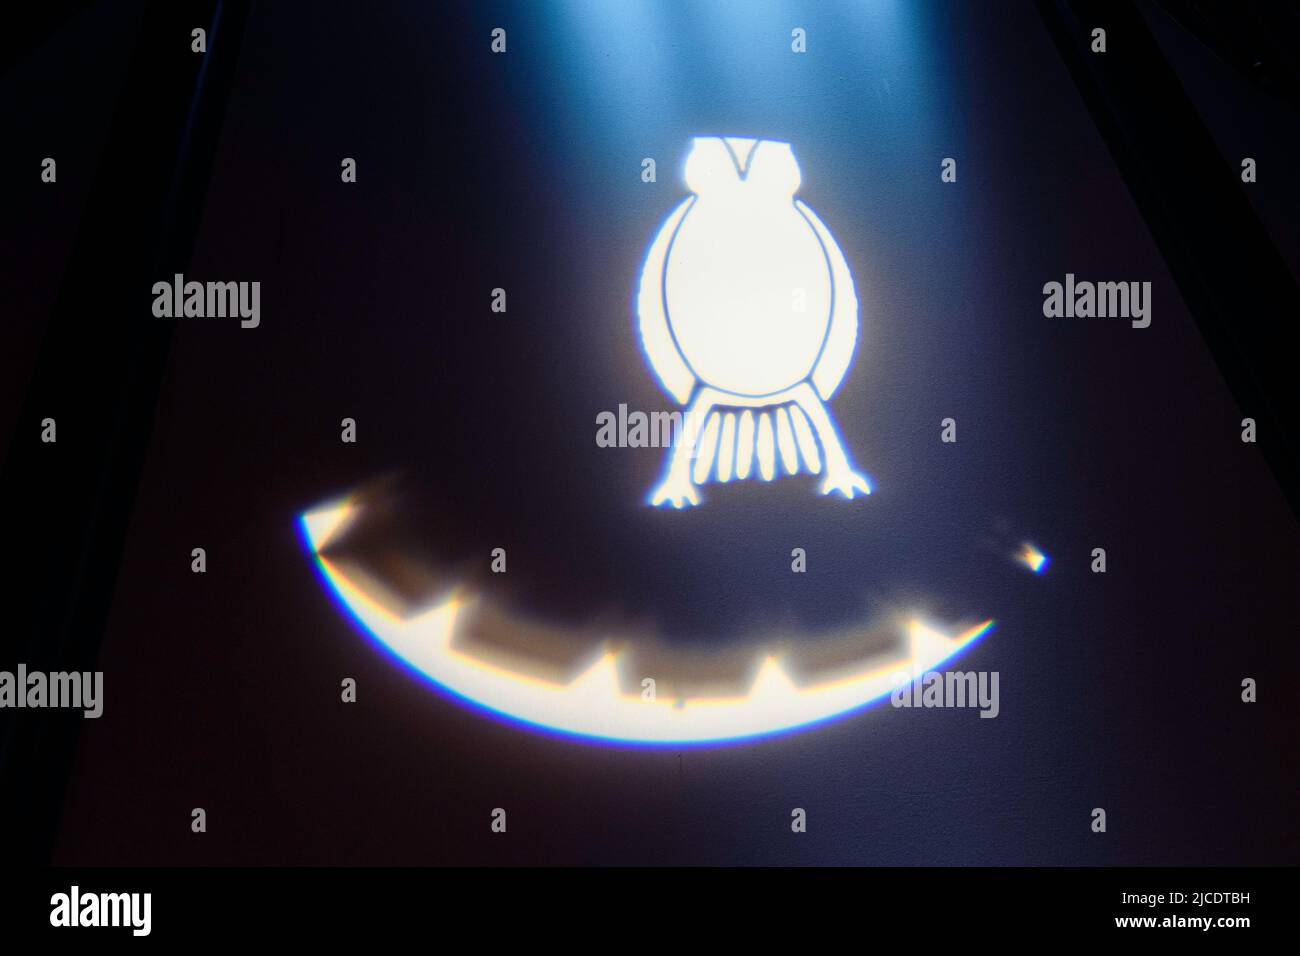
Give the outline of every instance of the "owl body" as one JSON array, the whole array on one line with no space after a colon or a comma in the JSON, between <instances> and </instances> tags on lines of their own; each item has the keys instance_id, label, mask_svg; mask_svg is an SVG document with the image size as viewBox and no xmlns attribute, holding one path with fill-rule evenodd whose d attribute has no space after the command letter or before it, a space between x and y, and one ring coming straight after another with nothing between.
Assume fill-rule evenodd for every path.
<instances>
[{"instance_id":1,"label":"owl body","mask_svg":"<svg viewBox=\"0 0 1300 956\"><path fill-rule=\"evenodd\" d=\"M849 265L830 231L815 212L795 196L802 178L789 143L728 137L696 137L684 174L692 195L677 206L655 234L642 267L637 298L638 326L645 355L666 391L687 408L664 478L650 495L649 504L680 509L699 504L698 485L713 478L722 483L754 476L770 482L778 472L821 474L820 492L852 498L872 492L866 476L853 470L825 404L843 381L854 353L858 329L858 302Z\"/></svg>"},{"instance_id":2,"label":"owl body","mask_svg":"<svg viewBox=\"0 0 1300 956\"><path fill-rule=\"evenodd\" d=\"M830 329L833 299L832 277L826 254L814 228L794 202L800 175L788 144L765 141L709 139L698 139L687 166L687 181L695 195L673 234L664 266L664 301L666 316L679 351L701 382L743 397L778 393L810 377Z\"/></svg>"}]
</instances>

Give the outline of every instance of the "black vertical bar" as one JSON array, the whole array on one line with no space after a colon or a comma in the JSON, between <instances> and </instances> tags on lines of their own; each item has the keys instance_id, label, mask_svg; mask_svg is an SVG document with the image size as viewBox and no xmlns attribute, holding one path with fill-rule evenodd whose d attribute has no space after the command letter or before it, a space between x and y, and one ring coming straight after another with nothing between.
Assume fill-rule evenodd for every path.
<instances>
[{"instance_id":1,"label":"black vertical bar","mask_svg":"<svg viewBox=\"0 0 1300 956\"><path fill-rule=\"evenodd\" d=\"M94 670L168 352L172 324L152 317L152 283L185 270L193 247L248 7L232 0L178 3L165 0L148 5L99 167L65 271L0 481L0 539L4 546L7 618L0 633L0 669L26 668L45 672ZM82 718L80 710L0 710L0 815L6 862L44 863L51 855ZM58 441L43 444L41 421L55 419ZM191 32L206 29L207 53L192 52ZM105 690L105 707L111 707L111 684Z\"/></svg>"},{"instance_id":2,"label":"black vertical bar","mask_svg":"<svg viewBox=\"0 0 1300 956\"><path fill-rule=\"evenodd\" d=\"M1244 415L1256 419L1261 449L1295 512L1300 515L1300 458L1295 411L1296 375L1292 340L1300 315L1300 291L1244 193L1239 170L1224 159L1134 4L1108 0L1038 0L1041 15L1226 380ZM1092 53L1092 29L1106 30L1106 52Z\"/></svg>"}]
</instances>

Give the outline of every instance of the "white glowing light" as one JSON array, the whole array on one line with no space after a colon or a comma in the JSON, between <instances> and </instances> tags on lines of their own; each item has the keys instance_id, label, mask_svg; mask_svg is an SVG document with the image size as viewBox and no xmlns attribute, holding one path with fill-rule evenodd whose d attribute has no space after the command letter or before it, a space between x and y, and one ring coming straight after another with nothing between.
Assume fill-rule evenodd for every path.
<instances>
[{"instance_id":1,"label":"white glowing light","mask_svg":"<svg viewBox=\"0 0 1300 956\"><path fill-rule=\"evenodd\" d=\"M672 451L666 477L651 495L651 504L681 507L699 503L696 486L714 477L721 482L748 477L750 460L757 457L759 476L766 481L775 477L777 451L785 474L825 473L819 490L849 498L872 491L866 478L852 468L825 405L847 372L857 342L858 302L847 260L827 228L806 204L795 198L802 177L789 143L744 138L697 137L684 173L693 194L673 211L652 242L640 279L638 310L643 349L666 390L687 409L683 438ZM745 423L751 414L757 422L753 430ZM731 423L741 414L739 430Z\"/></svg>"},{"instance_id":2,"label":"white glowing light","mask_svg":"<svg viewBox=\"0 0 1300 956\"><path fill-rule=\"evenodd\" d=\"M1043 573L1050 562L1049 557L1034 545L1028 542L1023 542L1015 559L1034 573L1039 574Z\"/></svg>"},{"instance_id":3,"label":"white glowing light","mask_svg":"<svg viewBox=\"0 0 1300 956\"><path fill-rule=\"evenodd\" d=\"M356 506L349 502L305 513L300 524L325 579L351 614L379 641L406 664L448 690L479 705L522 722L570 734L620 741L663 744L718 741L757 736L817 723L863 706L888 695L904 674L917 675L935 669L987 633L993 621L986 621L951 637L916 618L905 622L906 654L903 660L873 658L831 680L802 686L793 679L778 652L756 648L756 673L746 693L729 696L664 696L652 701L643 698L637 674L632 681L620 680L620 665L627 651L611 643L597 649L586 666L569 680L549 680L494 664L456 646L460 623L474 614L477 597L457 594L414 616L403 618L385 608L345 571L320 552L355 516Z\"/></svg>"}]
</instances>

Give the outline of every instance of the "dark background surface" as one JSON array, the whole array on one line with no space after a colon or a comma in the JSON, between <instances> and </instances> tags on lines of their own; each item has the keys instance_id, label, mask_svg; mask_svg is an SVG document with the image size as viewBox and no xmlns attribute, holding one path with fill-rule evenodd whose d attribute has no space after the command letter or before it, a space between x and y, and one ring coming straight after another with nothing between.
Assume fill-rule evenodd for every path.
<instances>
[{"instance_id":1,"label":"dark background surface","mask_svg":"<svg viewBox=\"0 0 1300 956\"><path fill-rule=\"evenodd\" d=\"M257 6L249 19L188 278L262 281L262 327L199 318L178 322L104 639L105 717L84 723L55 856L63 863L505 863L1251 864L1297 862L1295 690L1300 558L1295 518L1257 448L1239 442L1239 409L1032 6L852 5L793 11L770 5L516 4L461 15L402 5L357 11ZM772 619L816 631L900 602L944 620L996 618L998 629L959 665L1001 672L1002 712L871 710L806 734L681 754L560 741L500 724L445 700L374 651L322 592L293 527L301 510L393 472L406 474L444 524L421 530L431 550L461 558L508 548L510 598L550 621L583 621L598 607L651 618L674 642L735 642ZM808 201L833 231L853 268L864 316L856 360L832 408L849 451L877 488L865 502L821 499L809 478L704 488L704 507L677 514L643 506L665 452L595 447L599 410L669 408L638 351L631 305L645 245L685 192L678 167L697 133L761 136L793 142ZM81 16L5 79L4 101L28 119L21 147L40 161L49 110L85 108L51 129L93 131L113 100L32 92L19 81L104 46L101 9ZM74 216L78 172L60 162L59 220L29 175L15 224L51 223L4 281L32 329ZM1041 286L1069 272L1093 280L1151 280L1155 320L1143 331L1122 320L1043 318ZM1202 107L1233 175L1237 142L1254 142L1262 170L1280 170L1296 150L1277 124L1225 106L1260 96L1210 83L1223 101ZM1266 226L1297 199L1280 174L1260 176ZM1054 560L1040 579L1008 560L1021 538L1036 540ZM1178 63L1192 91L1214 68L1185 37ZM808 29L809 54L789 54L792 25ZM488 831L493 806L510 812L508 837ZM1240 704L1240 679L1260 680L1260 703ZM510 53L493 57L488 32L507 27ZM808 549L809 574L790 575L789 551ZM940 444L939 419L957 418L959 443ZM359 183L339 183L341 157L358 159ZM190 548L207 548L208 574L189 573ZM338 442L341 417L358 420L358 444ZM342 677L358 679L359 703L338 702ZM809 810L809 833L790 834L793 806ZM190 833L189 809L207 809L209 833ZM658 159L659 183L639 182L642 157ZM938 181L944 156L958 158L958 184ZM1106 547L1109 573L1089 573L1089 552ZM18 349L7 353L6 383L25 375ZM1090 833L1089 812L1106 807L1110 832ZM1160 36L1178 43L1178 27L1147 11ZM496 286L510 294L505 316L487 308ZM1294 274L1296 249L1277 242Z\"/></svg>"}]
</instances>

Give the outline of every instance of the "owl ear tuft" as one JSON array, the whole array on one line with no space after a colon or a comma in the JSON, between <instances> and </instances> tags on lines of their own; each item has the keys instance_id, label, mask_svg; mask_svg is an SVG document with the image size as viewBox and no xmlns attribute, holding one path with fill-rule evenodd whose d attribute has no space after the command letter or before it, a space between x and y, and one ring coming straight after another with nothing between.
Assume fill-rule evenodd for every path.
<instances>
[{"instance_id":1,"label":"owl ear tuft","mask_svg":"<svg viewBox=\"0 0 1300 956\"><path fill-rule=\"evenodd\" d=\"M786 196L794 196L801 184L801 173L790 143L763 141L759 145L751 162L748 177L749 181L760 180L765 188L775 190Z\"/></svg>"},{"instance_id":2,"label":"owl ear tuft","mask_svg":"<svg viewBox=\"0 0 1300 956\"><path fill-rule=\"evenodd\" d=\"M718 137L696 137L693 142L693 148L686 162L684 175L686 183L693 193L701 195L722 183L734 182L738 179L734 165L724 144Z\"/></svg>"}]
</instances>

